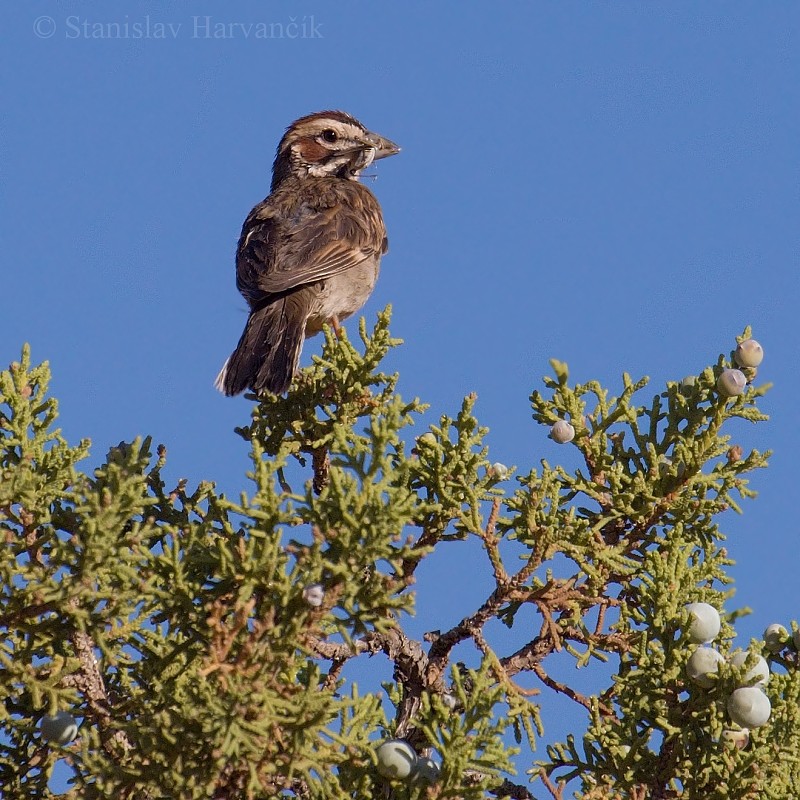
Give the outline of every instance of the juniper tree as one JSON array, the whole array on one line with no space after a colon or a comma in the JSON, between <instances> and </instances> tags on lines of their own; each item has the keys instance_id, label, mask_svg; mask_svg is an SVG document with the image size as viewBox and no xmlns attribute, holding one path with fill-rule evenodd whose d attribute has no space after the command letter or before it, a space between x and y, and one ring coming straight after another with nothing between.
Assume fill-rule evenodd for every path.
<instances>
[{"instance_id":1,"label":"juniper tree","mask_svg":"<svg viewBox=\"0 0 800 800\"><path fill-rule=\"evenodd\" d=\"M90 442L69 445L55 426L58 403L48 395L49 366L32 366L29 349L0 376L0 523L5 540L0 617L0 782L3 798L43 798L56 761L71 765L72 798L486 798L784 798L800 794L797 627L777 629L729 661L737 610L729 607L731 563L716 517L750 495L746 475L766 464L766 455L732 444L726 427L731 419L764 420L756 405L765 388L753 384L750 331L739 337L739 356L722 356L690 380L671 382L645 402L646 381L624 376L615 397L595 381L574 386L561 362L530 399L534 423L581 456L581 468L572 471L543 462L516 470L492 462L469 395L455 414L435 416L418 400L404 400L380 364L393 346L386 312L369 335L362 320L358 344L327 334L321 356L299 376L287 397L254 397L251 420L237 432L249 446L248 488L237 498L221 496L212 482L165 484L166 450L145 438L113 446L99 467L85 469ZM436 560L471 537L481 544L474 568L491 576L492 592L442 629L415 640L406 632L409 613L425 619L426 609L415 604L415 574L426 559ZM543 747L548 708L557 694L576 707L576 734ZM392 664L393 680L361 688L353 681L351 667L371 655ZM766 723L743 732L752 697L772 705ZM579 666L598 673L589 693L572 678ZM507 625L516 643L495 635L497 621Z\"/></svg>"}]
</instances>

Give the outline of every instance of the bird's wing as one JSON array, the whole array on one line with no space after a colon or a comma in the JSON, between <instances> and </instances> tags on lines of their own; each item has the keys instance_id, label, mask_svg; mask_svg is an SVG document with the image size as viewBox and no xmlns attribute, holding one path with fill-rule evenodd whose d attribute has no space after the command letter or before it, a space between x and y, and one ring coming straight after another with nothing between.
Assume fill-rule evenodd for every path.
<instances>
[{"instance_id":1,"label":"bird's wing","mask_svg":"<svg viewBox=\"0 0 800 800\"><path fill-rule=\"evenodd\" d=\"M386 235L379 207L370 194L371 202L356 205L340 204L329 207L315 208L308 204L301 204L290 217L282 218L268 206L255 209L245 222L237 254L237 285L246 297L257 301L266 295L284 292L302 285L330 278L384 252L386 248Z\"/></svg>"}]
</instances>

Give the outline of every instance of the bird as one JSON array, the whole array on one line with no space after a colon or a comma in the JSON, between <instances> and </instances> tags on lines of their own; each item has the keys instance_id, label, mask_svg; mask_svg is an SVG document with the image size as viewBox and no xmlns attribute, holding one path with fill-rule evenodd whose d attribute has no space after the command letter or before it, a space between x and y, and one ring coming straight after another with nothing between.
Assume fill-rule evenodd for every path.
<instances>
[{"instance_id":1,"label":"bird","mask_svg":"<svg viewBox=\"0 0 800 800\"><path fill-rule=\"evenodd\" d=\"M269 195L252 209L243 225L236 252L236 286L249 305L249 317L236 348L223 365L214 386L229 397L249 389L257 394L266 390L278 395L287 391L296 372L304 339L320 332L327 322L338 335L340 322L358 311L370 296L377 280L381 258L388 251L388 240L380 205L370 190L358 178L375 161L401 152L394 142L367 129L359 120L341 110L315 112L297 119L286 130L276 149Z\"/></svg>"}]
</instances>

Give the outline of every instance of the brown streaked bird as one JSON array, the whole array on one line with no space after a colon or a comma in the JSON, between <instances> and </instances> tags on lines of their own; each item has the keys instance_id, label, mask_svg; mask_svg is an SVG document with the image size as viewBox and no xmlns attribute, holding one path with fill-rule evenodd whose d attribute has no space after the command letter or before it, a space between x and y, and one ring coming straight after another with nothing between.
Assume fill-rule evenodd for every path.
<instances>
[{"instance_id":1,"label":"brown streaked bird","mask_svg":"<svg viewBox=\"0 0 800 800\"><path fill-rule=\"evenodd\" d=\"M287 390L296 371L304 338L318 333L326 321L338 330L339 322L359 310L371 294L377 279L381 256L387 251L388 241L380 207L370 190L358 182L361 172L375 160L399 153L400 148L389 140L367 130L358 120L341 111L323 111L300 118L290 125L279 144L273 166L270 196L253 208L244 223L236 254L237 286L250 307L249 318L238 344L218 375L214 386L230 397L248 389L279 394Z\"/></svg>"}]
</instances>

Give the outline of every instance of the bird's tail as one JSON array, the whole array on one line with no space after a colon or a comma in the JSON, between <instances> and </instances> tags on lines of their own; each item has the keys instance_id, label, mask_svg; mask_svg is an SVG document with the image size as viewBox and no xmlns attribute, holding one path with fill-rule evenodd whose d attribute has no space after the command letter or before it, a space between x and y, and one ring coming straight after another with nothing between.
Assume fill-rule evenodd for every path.
<instances>
[{"instance_id":1,"label":"bird's tail","mask_svg":"<svg viewBox=\"0 0 800 800\"><path fill-rule=\"evenodd\" d=\"M288 389L297 368L305 333L306 322L309 312L309 299L303 289L275 299L268 304L251 311L244 331L236 348L223 366L215 381L215 387L228 396L236 395L249 388L257 393L265 389L279 395Z\"/></svg>"}]
</instances>

